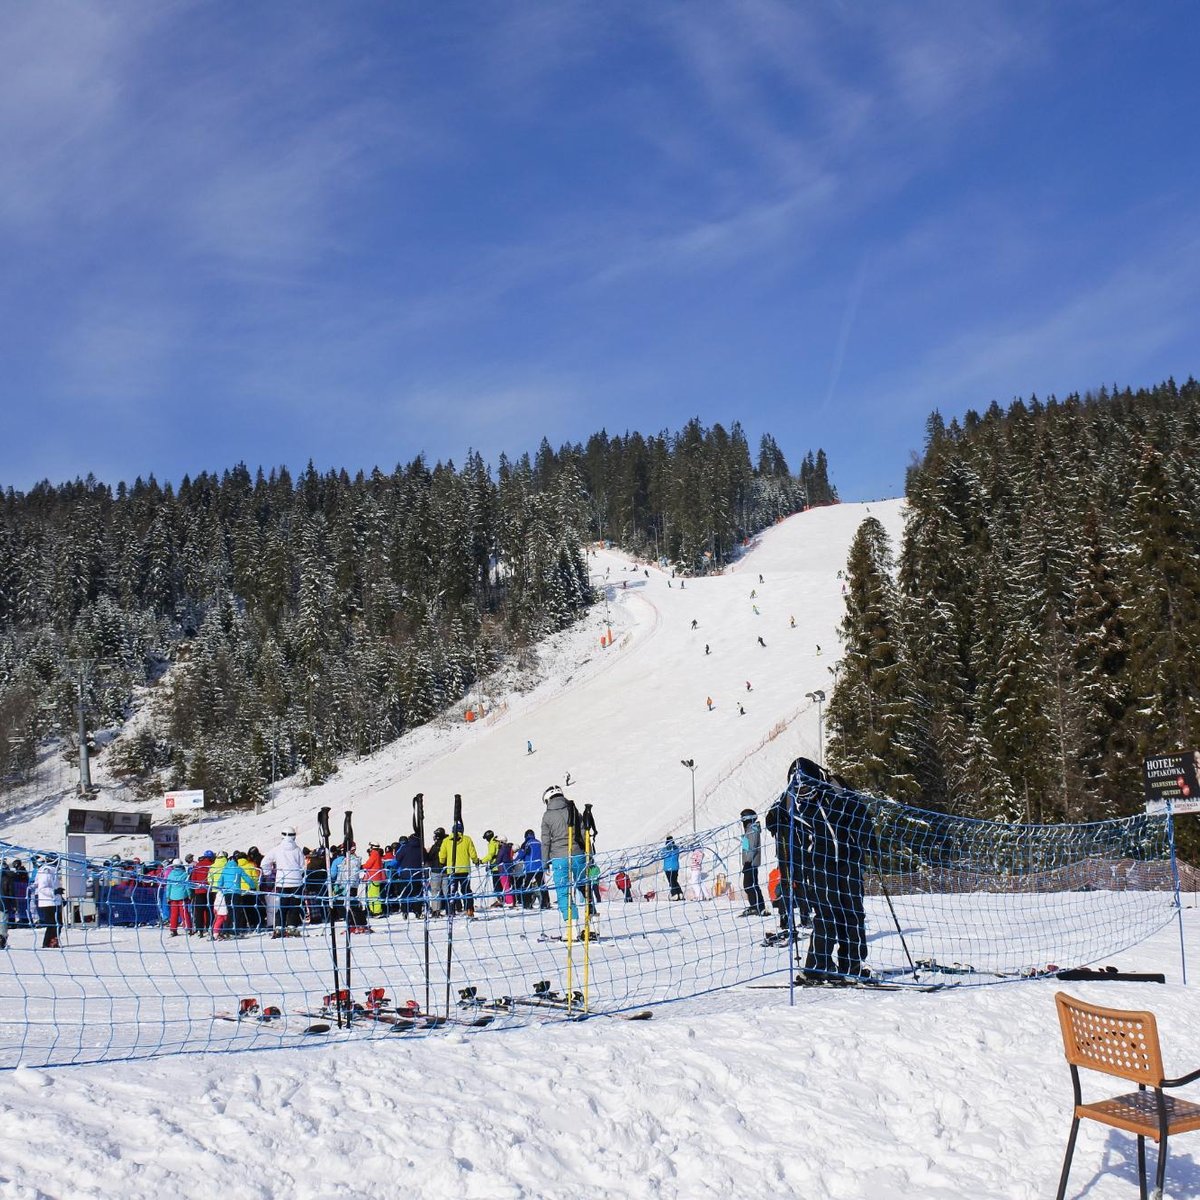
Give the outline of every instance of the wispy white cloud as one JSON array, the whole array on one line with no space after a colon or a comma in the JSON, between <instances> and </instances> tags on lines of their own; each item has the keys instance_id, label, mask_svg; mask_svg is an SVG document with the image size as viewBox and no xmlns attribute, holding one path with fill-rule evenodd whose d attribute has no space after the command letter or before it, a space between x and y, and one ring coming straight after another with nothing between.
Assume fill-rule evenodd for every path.
<instances>
[{"instance_id":1,"label":"wispy white cloud","mask_svg":"<svg viewBox=\"0 0 1200 1200\"><path fill-rule=\"evenodd\" d=\"M1062 299L1006 316L981 318L931 348L901 376L877 384L879 400L897 422L940 406L953 415L968 407L983 408L993 399L1004 403L1018 395L1062 393L1104 383L1136 381L1138 372L1157 362L1163 351L1181 344L1200 321L1200 239L1190 227L1180 226L1163 230L1154 244L1079 283Z\"/></svg>"}]
</instances>

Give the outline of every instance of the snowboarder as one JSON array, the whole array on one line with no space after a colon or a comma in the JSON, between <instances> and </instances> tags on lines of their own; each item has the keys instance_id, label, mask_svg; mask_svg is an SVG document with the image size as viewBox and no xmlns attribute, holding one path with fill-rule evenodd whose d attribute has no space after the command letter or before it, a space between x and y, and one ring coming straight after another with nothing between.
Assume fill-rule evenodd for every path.
<instances>
[{"instance_id":1,"label":"snowboarder","mask_svg":"<svg viewBox=\"0 0 1200 1200\"><path fill-rule=\"evenodd\" d=\"M534 752L531 740L527 740L527 755L530 755Z\"/></svg>"},{"instance_id":2,"label":"snowboarder","mask_svg":"<svg viewBox=\"0 0 1200 1200\"><path fill-rule=\"evenodd\" d=\"M758 636L757 640L759 645L764 648L766 648L766 644L762 637Z\"/></svg>"},{"instance_id":3,"label":"snowboarder","mask_svg":"<svg viewBox=\"0 0 1200 1200\"><path fill-rule=\"evenodd\" d=\"M764 583L763 575L760 573L758 577L758 581L760 585Z\"/></svg>"},{"instance_id":4,"label":"snowboarder","mask_svg":"<svg viewBox=\"0 0 1200 1200\"><path fill-rule=\"evenodd\" d=\"M698 627L698 623L697 619L692 619L691 624L691 628L694 632Z\"/></svg>"},{"instance_id":5,"label":"snowboarder","mask_svg":"<svg viewBox=\"0 0 1200 1200\"><path fill-rule=\"evenodd\" d=\"M821 656L821 648L820 644L816 644L816 656Z\"/></svg>"}]
</instances>

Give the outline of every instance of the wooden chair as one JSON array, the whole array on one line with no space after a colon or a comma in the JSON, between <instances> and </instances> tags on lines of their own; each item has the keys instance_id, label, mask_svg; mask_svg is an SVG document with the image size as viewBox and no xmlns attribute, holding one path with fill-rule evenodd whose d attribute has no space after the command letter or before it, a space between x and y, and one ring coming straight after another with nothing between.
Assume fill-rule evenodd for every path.
<instances>
[{"instance_id":1,"label":"wooden chair","mask_svg":"<svg viewBox=\"0 0 1200 1200\"><path fill-rule=\"evenodd\" d=\"M1055 996L1067 1060L1071 1071L1075 1103L1072 1124L1056 1200L1064 1198L1080 1120L1085 1118L1136 1134L1141 1199L1147 1200L1145 1138L1151 1138L1159 1145L1155 1200L1162 1199L1169 1135L1200 1129L1200 1104L1164 1095L1164 1089L1174 1088L1200 1079L1200 1069L1176 1079L1165 1079L1155 1016L1149 1012L1112 1009L1091 1005L1059 992ZM1138 1091L1087 1104L1082 1102L1079 1067L1138 1083Z\"/></svg>"}]
</instances>

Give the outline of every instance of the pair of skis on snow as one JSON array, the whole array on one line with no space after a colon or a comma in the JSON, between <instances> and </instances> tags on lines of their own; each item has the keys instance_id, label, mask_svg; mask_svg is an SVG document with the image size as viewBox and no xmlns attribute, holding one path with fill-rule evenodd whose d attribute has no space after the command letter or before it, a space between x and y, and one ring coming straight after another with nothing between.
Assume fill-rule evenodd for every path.
<instances>
[{"instance_id":1,"label":"pair of skis on snow","mask_svg":"<svg viewBox=\"0 0 1200 1200\"><path fill-rule=\"evenodd\" d=\"M424 1010L414 999L397 1006L387 996L384 987L368 989L362 1002L352 1001L349 990L345 989L325 996L319 1009L300 1014L319 1019L341 1018L345 1026L372 1023L389 1026L396 1032L438 1028L450 1024L484 1027L496 1018L489 1014L467 1016L456 1014L448 1016Z\"/></svg>"},{"instance_id":2,"label":"pair of skis on snow","mask_svg":"<svg viewBox=\"0 0 1200 1200\"><path fill-rule=\"evenodd\" d=\"M550 1010L564 1012L569 1018L579 1020L595 1017L609 1017L626 1020L642 1021L653 1018L653 1011L648 1009L626 1013L599 1012L584 1010L585 994L579 990L563 993L551 989L550 981L542 980L535 983L531 993L523 996L505 996L488 999L479 996L476 987L460 988L460 1007L468 1009L475 1008L502 1014L510 1014L523 1008Z\"/></svg>"},{"instance_id":3,"label":"pair of skis on snow","mask_svg":"<svg viewBox=\"0 0 1200 1200\"><path fill-rule=\"evenodd\" d=\"M256 997L241 998L236 1012L221 1012L214 1014L214 1019L235 1023L239 1025L255 1025L271 1029L281 1035L290 1031L284 1027L284 1013L280 1007L272 1005L262 1006ZM331 1025L319 1020L300 1031L304 1035L322 1034L330 1031ZM311 1016L315 1014L301 1014Z\"/></svg>"},{"instance_id":4,"label":"pair of skis on snow","mask_svg":"<svg viewBox=\"0 0 1200 1200\"><path fill-rule=\"evenodd\" d=\"M844 990L917 992L928 993L939 991L948 986L944 983L925 984L921 983L902 983L893 979L870 976L843 976L834 974L812 976L801 974L791 982L747 985L754 990L790 990L793 986L797 988Z\"/></svg>"}]
</instances>

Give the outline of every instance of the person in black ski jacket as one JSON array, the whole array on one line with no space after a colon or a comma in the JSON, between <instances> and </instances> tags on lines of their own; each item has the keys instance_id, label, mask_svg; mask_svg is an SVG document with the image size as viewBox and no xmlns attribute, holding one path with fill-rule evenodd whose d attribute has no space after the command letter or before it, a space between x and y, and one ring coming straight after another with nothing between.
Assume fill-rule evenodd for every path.
<instances>
[{"instance_id":1,"label":"person in black ski jacket","mask_svg":"<svg viewBox=\"0 0 1200 1200\"><path fill-rule=\"evenodd\" d=\"M325 923L328 919L328 876L325 852L320 849L308 850L304 877L303 894L308 923L316 925Z\"/></svg>"},{"instance_id":2,"label":"person in black ski jacket","mask_svg":"<svg viewBox=\"0 0 1200 1200\"><path fill-rule=\"evenodd\" d=\"M423 910L422 891L422 874L425 858L421 844L415 833L401 839L397 846L395 857L397 877L397 891L401 913L407 918L411 915L421 916Z\"/></svg>"},{"instance_id":3,"label":"person in black ski jacket","mask_svg":"<svg viewBox=\"0 0 1200 1200\"><path fill-rule=\"evenodd\" d=\"M810 832L811 894L813 909L813 934L805 966L806 974L818 977L834 974L851 977L864 974L863 964L867 953L865 922L863 865L865 856L875 845L870 811L855 792L839 781L835 782L820 766L800 758L793 765L791 787L798 816Z\"/></svg>"},{"instance_id":4,"label":"person in black ski jacket","mask_svg":"<svg viewBox=\"0 0 1200 1200\"><path fill-rule=\"evenodd\" d=\"M775 840L779 875L779 889L776 901L780 919L780 933L786 938L794 938L798 928L809 928L812 922L811 889L811 832L796 810L790 789L785 791L766 813L764 820L765 827Z\"/></svg>"}]
</instances>

